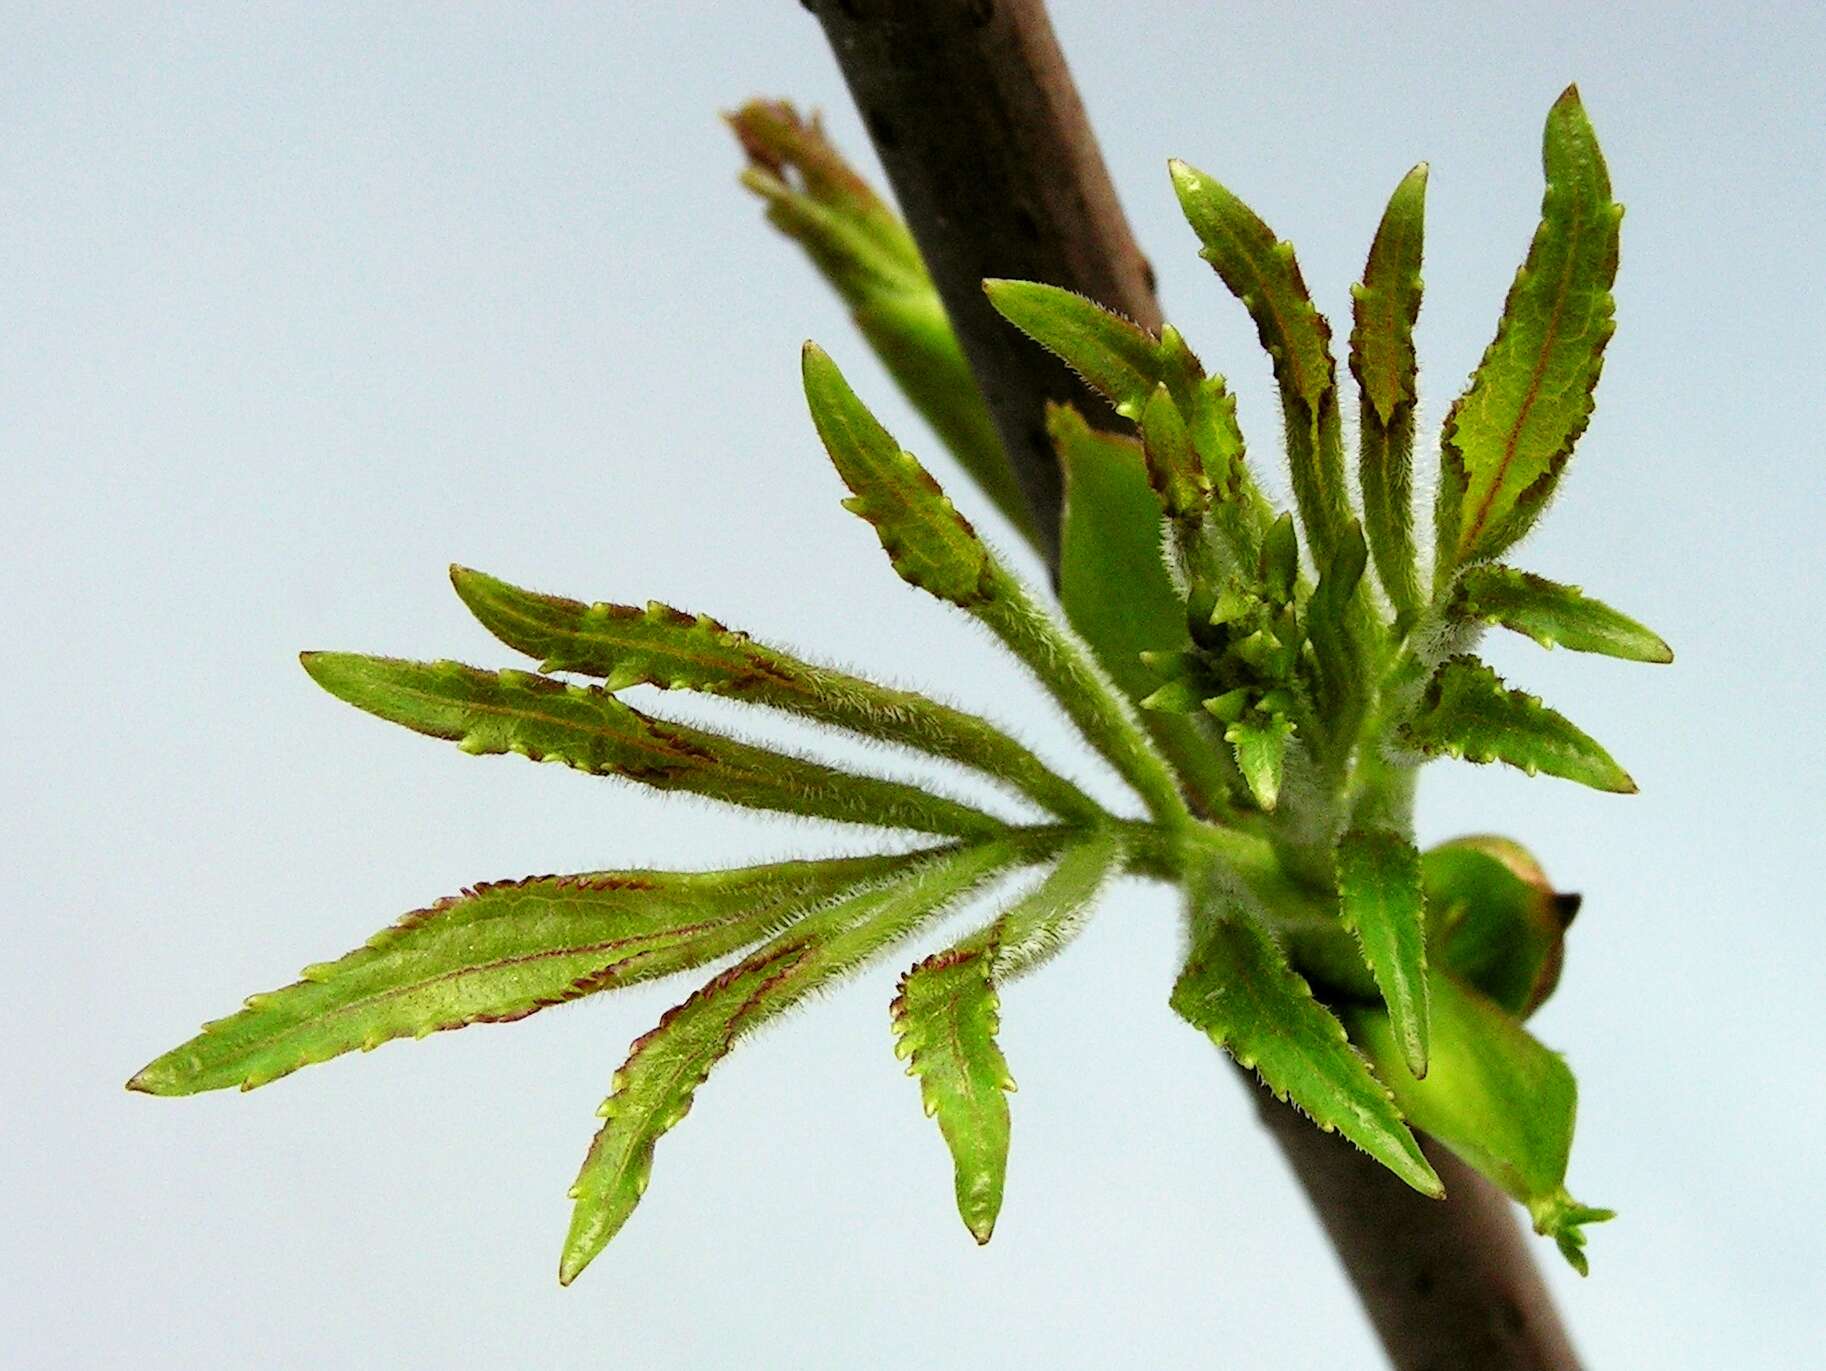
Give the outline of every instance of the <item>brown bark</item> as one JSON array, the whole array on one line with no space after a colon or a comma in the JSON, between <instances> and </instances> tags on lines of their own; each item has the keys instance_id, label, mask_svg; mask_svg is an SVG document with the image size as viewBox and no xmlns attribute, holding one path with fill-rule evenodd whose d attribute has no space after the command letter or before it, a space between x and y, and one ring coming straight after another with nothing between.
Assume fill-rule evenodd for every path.
<instances>
[{"instance_id":1,"label":"brown bark","mask_svg":"<svg viewBox=\"0 0 1826 1371\"><path fill-rule=\"evenodd\" d=\"M980 293L984 277L1035 279L1077 290L1153 329L1161 322L1151 271L1133 240L1041 0L803 0L822 23L910 226L916 236L1056 562L1061 485L1042 421L1047 399L1082 400L1082 387L1065 368L1000 320ZM1305 1189L1394 1365L1404 1371L1575 1371L1578 1363L1507 1198L1428 1139L1428 1151L1450 1194L1444 1203L1420 1197L1367 1157L1258 1090L1262 1117ZM1094 422L1113 422L1102 406L1089 406Z\"/></svg>"},{"instance_id":2,"label":"brown bark","mask_svg":"<svg viewBox=\"0 0 1826 1371\"><path fill-rule=\"evenodd\" d=\"M1153 329L1161 322L1150 269L1133 239L1042 5L977 0L806 0L820 19L985 397L1046 544L1057 549L1062 486L1044 426L1044 400L1082 401L1083 387L1064 365L1014 331L992 310L980 287L984 278L1005 277L1065 284ZM1118 423L1101 405L1085 410L1091 423Z\"/></svg>"}]
</instances>

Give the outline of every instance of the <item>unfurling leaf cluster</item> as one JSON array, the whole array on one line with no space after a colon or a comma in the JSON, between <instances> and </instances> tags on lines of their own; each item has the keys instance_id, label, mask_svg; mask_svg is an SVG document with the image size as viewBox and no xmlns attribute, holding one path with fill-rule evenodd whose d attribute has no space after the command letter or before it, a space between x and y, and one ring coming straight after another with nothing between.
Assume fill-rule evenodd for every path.
<instances>
[{"instance_id":1,"label":"unfurling leaf cluster","mask_svg":"<svg viewBox=\"0 0 1826 1371\"><path fill-rule=\"evenodd\" d=\"M989 1240L1003 1203L1014 1080L997 1040L1005 986L1069 944L1116 877L1164 880L1182 889L1189 954L1169 997L1175 1011L1323 1129L1337 1131L1423 1195L1443 1191L1411 1128L1424 1129L1510 1193L1582 1272L1585 1225L1610 1216L1573 1200L1564 1185L1577 1097L1570 1069L1523 1026L1559 979L1575 897L1556 894L1526 852L1506 840L1474 837L1421 852L1411 817L1416 769L1433 756L1502 763L1624 793L1635 783L1592 738L1473 655L1484 627L1640 662L1672 659L1656 634L1579 591L1498 562L1541 514L1586 426L1611 319L1620 209L1577 92L1568 89L1547 118L1543 214L1488 351L1443 426L1430 567L1421 565L1413 508L1425 167L1397 184L1354 292L1348 363L1357 401L1355 464L1348 461L1332 329L1314 305L1292 247L1212 176L1174 161L1171 181L1205 258L1254 323L1275 381L1295 509L1276 510L1256 478L1231 392L1170 325L1154 333L1075 294L1041 282L986 281L994 308L1076 371L1114 417L1054 406L1047 425L1066 480L1056 609L996 555L923 464L880 424L824 350L806 344L802 379L816 434L898 576L975 620L1038 680L1084 742L1131 790L1139 815L1110 808L985 716L799 657L699 613L561 598L453 567L454 588L482 624L537 671L308 652L303 665L331 695L473 754L510 754L754 808L920 836L870 855L697 873L628 869L485 884L411 914L340 960L316 965L148 1065L129 1084L154 1095L256 1086L344 1052L476 1023L501 1022L638 981L714 965L708 979L631 1046L577 1177L560 1279L572 1281L625 1224L648 1185L658 1140L684 1117L715 1066L752 1030L971 902L990 901L988 920L907 970L890 1007L895 1046L950 1151L958 1212L979 1243ZM756 103L730 117L751 165L742 179L848 303L865 337L961 466L1023 537L1035 527L916 246L892 211L788 105ZM703 692L936 759L994 783L1019 818L922 784L839 766L644 711L621 698L634 687Z\"/></svg>"}]
</instances>

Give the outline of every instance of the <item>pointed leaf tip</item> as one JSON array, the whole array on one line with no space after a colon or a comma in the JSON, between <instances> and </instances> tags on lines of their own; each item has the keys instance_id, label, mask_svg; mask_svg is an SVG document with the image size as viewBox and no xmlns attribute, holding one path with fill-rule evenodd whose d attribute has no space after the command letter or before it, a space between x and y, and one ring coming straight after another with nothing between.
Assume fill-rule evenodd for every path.
<instances>
[{"instance_id":1,"label":"pointed leaf tip","mask_svg":"<svg viewBox=\"0 0 1826 1371\"><path fill-rule=\"evenodd\" d=\"M1221 889L1194 889L1192 916L1196 944L1169 998L1172 1009L1247 1067L1253 1067L1278 1098L1289 1099L1322 1129L1339 1132L1418 1192L1436 1199L1444 1196L1444 1187L1404 1121L1388 1089L1346 1037L1343 1025L1313 994L1307 981L1293 969L1279 945L1246 911L1224 906Z\"/></svg>"},{"instance_id":2,"label":"pointed leaf tip","mask_svg":"<svg viewBox=\"0 0 1826 1371\"><path fill-rule=\"evenodd\" d=\"M1589 422L1606 346L1614 331L1614 285L1622 207L1613 201L1606 162L1574 86L1567 89L1548 114L1541 144L1546 184L1539 221L1525 259L1510 288L1497 331L1470 383L1446 416L1441 442L1441 476L1436 507L1437 565L1446 576L1459 565L1494 557L1525 534L1551 499L1563 469Z\"/></svg>"},{"instance_id":3,"label":"pointed leaf tip","mask_svg":"<svg viewBox=\"0 0 1826 1371\"><path fill-rule=\"evenodd\" d=\"M805 394L816 430L831 462L853 496L844 506L872 525L897 574L907 582L965 609L990 599L996 569L984 544L934 479L911 453L904 450L851 388L833 360L810 341L801 355Z\"/></svg>"}]
</instances>

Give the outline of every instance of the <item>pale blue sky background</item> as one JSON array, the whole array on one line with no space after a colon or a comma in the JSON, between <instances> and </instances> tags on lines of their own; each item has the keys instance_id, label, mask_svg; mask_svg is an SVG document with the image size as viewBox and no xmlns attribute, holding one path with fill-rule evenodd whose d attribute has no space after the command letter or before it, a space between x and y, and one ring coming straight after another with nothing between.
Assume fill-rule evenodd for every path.
<instances>
[{"instance_id":1,"label":"pale blue sky background","mask_svg":"<svg viewBox=\"0 0 1826 1371\"><path fill-rule=\"evenodd\" d=\"M410 909L477 879L640 862L707 864L859 844L510 759L474 760L336 705L294 666L299 647L342 647L507 664L443 583L451 559L584 598L661 598L994 711L1054 755L1074 755L1038 698L964 623L896 582L817 453L794 387L800 339L822 339L916 450L933 450L799 259L761 227L716 110L762 92L820 105L846 148L868 154L814 21L788 0L560 7L0 5L0 637L7 649L0 838L7 902L0 1341L18 1366L1103 1367L1372 1365L1372 1341L1312 1219L1229 1074L1165 1006L1177 948L1169 901L1125 887L1072 955L1007 995L1005 1045L1021 1082L1008 1201L994 1244L978 1252L953 1214L945 1153L889 1051L891 964L746 1047L663 1145L650 1197L612 1250L568 1293L553 1280L568 1185L623 1047L686 987L669 985L321 1066L249 1097L129 1098L119 1083L154 1052ZM1060 4L1056 20L1171 315L1237 387L1258 454L1273 448L1267 366L1178 219L1162 164L1179 154L1226 180L1297 244L1322 306L1338 320L1387 190L1415 159L1433 163L1422 359L1435 420L1480 351L1536 215L1540 119L1567 79L1579 79L1630 216L1601 406L1555 511L1522 560L1640 615L1677 645L1679 664L1658 670L1492 642L1497 665L1600 736L1643 785L1636 799L1443 764L1424 783L1424 835L1512 829L1586 899L1562 992L1537 1020L1584 1086L1573 1188L1624 1216L1594 1233L1589 1282L1540 1253L1595 1366L1814 1366L1822 1262L1821 779L1822 414L1826 20L1817 4Z\"/></svg>"}]
</instances>

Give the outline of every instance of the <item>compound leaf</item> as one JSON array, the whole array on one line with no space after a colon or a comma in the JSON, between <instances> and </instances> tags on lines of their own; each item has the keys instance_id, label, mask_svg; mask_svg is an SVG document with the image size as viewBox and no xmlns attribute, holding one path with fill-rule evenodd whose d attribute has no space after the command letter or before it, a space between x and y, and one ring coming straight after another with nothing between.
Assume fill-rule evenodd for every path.
<instances>
[{"instance_id":1,"label":"compound leaf","mask_svg":"<svg viewBox=\"0 0 1826 1371\"><path fill-rule=\"evenodd\" d=\"M1465 393L1454 404L1444 424L1439 512L1440 570L1446 574L1467 561L1492 558L1523 535L1544 506L1589 419L1605 347L1614 330L1614 285L1622 207L1613 201L1606 164L1575 87L1568 87L1549 112L1542 144L1546 183L1540 223L1506 300L1500 325Z\"/></svg>"},{"instance_id":2,"label":"compound leaf","mask_svg":"<svg viewBox=\"0 0 1826 1371\"><path fill-rule=\"evenodd\" d=\"M1562 1058L1542 1045L1498 1006L1449 975L1437 971L1429 981L1433 1018L1431 1068L1423 1081L1412 1076L1386 1014L1360 1007L1344 1011L1352 1036L1369 1054L1409 1118L1528 1208L1537 1232L1553 1238L1568 1262L1583 1275L1587 1272L1582 1225L1612 1218L1612 1211L1580 1205L1565 1189L1565 1176L1574 1130L1577 1096L1576 1081Z\"/></svg>"},{"instance_id":3,"label":"compound leaf","mask_svg":"<svg viewBox=\"0 0 1826 1371\"><path fill-rule=\"evenodd\" d=\"M1352 830L1340 840L1335 860L1342 921L1356 936L1382 995L1407 1068L1417 1079L1428 1074L1429 1040L1426 923L1420 856L1407 837L1385 830Z\"/></svg>"},{"instance_id":4,"label":"compound leaf","mask_svg":"<svg viewBox=\"0 0 1826 1371\"><path fill-rule=\"evenodd\" d=\"M883 887L851 896L813 912L722 973L662 1018L658 1026L635 1042L625 1063L615 1074L613 1092L599 1112L605 1123L594 1138L571 1194L575 1207L560 1266L560 1282L569 1284L622 1227L647 1187L656 1140L687 1114L699 1086L740 1038L825 984L890 948L1001 869L1038 856L1011 839L961 847L931 856Z\"/></svg>"},{"instance_id":5,"label":"compound leaf","mask_svg":"<svg viewBox=\"0 0 1826 1371\"><path fill-rule=\"evenodd\" d=\"M658 788L683 790L742 805L842 821L957 836L988 836L1005 830L1003 822L959 802L898 782L857 774L641 713L599 687L577 685L519 671L484 672L455 662L420 663L343 653L307 653L301 658L309 674L331 694L370 713L428 735L454 741L469 754L517 754L595 774L615 775Z\"/></svg>"},{"instance_id":6,"label":"compound leaf","mask_svg":"<svg viewBox=\"0 0 1826 1371\"><path fill-rule=\"evenodd\" d=\"M1405 726L1406 739L1430 755L1450 755L1479 764L1499 760L1533 775L1544 772L1613 793L1635 793L1636 785L1599 744L1559 713L1544 706L1538 697L1505 687L1494 671L1474 657L1461 655L1444 662L1430 682L1418 710Z\"/></svg>"},{"instance_id":7,"label":"compound leaf","mask_svg":"<svg viewBox=\"0 0 1826 1371\"><path fill-rule=\"evenodd\" d=\"M1482 563L1465 569L1460 577L1451 606L1452 617L1495 624L1526 635L1544 647L1564 646L1570 650L1597 653L1635 661L1668 664L1674 657L1666 642L1646 627L1597 600L1586 597L1578 587L1561 584L1507 566Z\"/></svg>"},{"instance_id":8,"label":"compound leaf","mask_svg":"<svg viewBox=\"0 0 1826 1371\"><path fill-rule=\"evenodd\" d=\"M511 1022L554 1004L699 966L770 936L821 901L862 883L882 880L922 859L916 854L777 864L718 872L610 871L485 884L412 913L339 960L308 967L295 985L251 997L242 1011L207 1025L201 1034L151 1063L129 1082L129 1088L153 1094L180 1095L235 1086L247 1090L351 1050L482 1022Z\"/></svg>"},{"instance_id":9,"label":"compound leaf","mask_svg":"<svg viewBox=\"0 0 1826 1371\"><path fill-rule=\"evenodd\" d=\"M1327 1132L1336 1130L1422 1194L1439 1197L1444 1190L1385 1088L1350 1044L1338 1019L1314 997L1306 981L1291 968L1282 950L1249 914L1233 907L1217 907L1210 893L1194 892L1194 949L1173 991L1170 1003L1177 1013L1227 1051L1245 1068L1254 1068L1279 1098L1290 1100Z\"/></svg>"}]
</instances>

